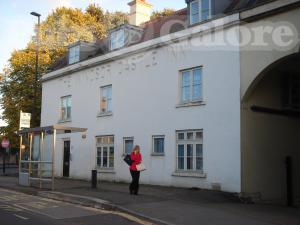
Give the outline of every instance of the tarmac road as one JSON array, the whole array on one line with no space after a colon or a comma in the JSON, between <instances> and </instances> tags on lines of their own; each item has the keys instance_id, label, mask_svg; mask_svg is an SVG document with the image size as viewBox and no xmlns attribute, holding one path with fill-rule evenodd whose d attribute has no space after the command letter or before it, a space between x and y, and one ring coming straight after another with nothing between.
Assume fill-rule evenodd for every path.
<instances>
[{"instance_id":1,"label":"tarmac road","mask_svg":"<svg viewBox=\"0 0 300 225\"><path fill-rule=\"evenodd\" d=\"M0 188L0 224L3 225L119 225L151 225L153 224L130 215L118 212L89 208L53 200L46 199Z\"/></svg>"}]
</instances>

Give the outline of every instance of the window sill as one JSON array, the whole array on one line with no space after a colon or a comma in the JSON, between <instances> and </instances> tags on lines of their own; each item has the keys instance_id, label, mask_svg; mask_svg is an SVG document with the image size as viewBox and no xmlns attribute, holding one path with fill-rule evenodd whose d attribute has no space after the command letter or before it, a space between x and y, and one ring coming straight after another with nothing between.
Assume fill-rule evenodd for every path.
<instances>
[{"instance_id":1,"label":"window sill","mask_svg":"<svg viewBox=\"0 0 300 225\"><path fill-rule=\"evenodd\" d=\"M189 107L200 106L206 105L206 103L202 101L197 101L199 102L195 102L181 103L177 104L176 107L177 108Z\"/></svg>"},{"instance_id":2,"label":"window sill","mask_svg":"<svg viewBox=\"0 0 300 225\"><path fill-rule=\"evenodd\" d=\"M97 173L101 173L114 174L117 172L113 169L98 168L97 169Z\"/></svg>"},{"instance_id":3,"label":"window sill","mask_svg":"<svg viewBox=\"0 0 300 225\"><path fill-rule=\"evenodd\" d=\"M151 156L159 156L157 157L161 156L165 156L165 154L163 153L152 153Z\"/></svg>"},{"instance_id":4,"label":"window sill","mask_svg":"<svg viewBox=\"0 0 300 225\"><path fill-rule=\"evenodd\" d=\"M172 176L181 177L190 177L201 178L205 178L207 177L206 173L200 172L193 172L181 171L177 171L173 173Z\"/></svg>"},{"instance_id":5,"label":"window sill","mask_svg":"<svg viewBox=\"0 0 300 225\"><path fill-rule=\"evenodd\" d=\"M113 115L113 113L111 112L107 112L103 113L99 113L98 112L97 117L108 117Z\"/></svg>"},{"instance_id":6,"label":"window sill","mask_svg":"<svg viewBox=\"0 0 300 225\"><path fill-rule=\"evenodd\" d=\"M73 121L70 119L66 119L68 120L59 120L58 122L59 124L71 122Z\"/></svg>"}]
</instances>

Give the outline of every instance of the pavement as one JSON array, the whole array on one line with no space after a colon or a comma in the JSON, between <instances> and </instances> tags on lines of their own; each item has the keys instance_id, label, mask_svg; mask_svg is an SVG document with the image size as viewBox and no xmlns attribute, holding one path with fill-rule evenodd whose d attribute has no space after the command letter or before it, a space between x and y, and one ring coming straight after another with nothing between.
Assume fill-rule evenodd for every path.
<instances>
[{"instance_id":1,"label":"pavement","mask_svg":"<svg viewBox=\"0 0 300 225\"><path fill-rule=\"evenodd\" d=\"M27 187L22 187L17 185L17 177L0 176L0 187L46 198L68 202L101 209L116 210L126 212L138 217L150 220L155 224L178 225L300 225L300 208L290 208L278 205L250 204L241 203L239 199L233 194L221 192L196 189L190 189L142 185L140 187L140 192L138 196L130 195L128 191L128 184L122 183L98 182L98 189L91 189L91 182L67 179L55 179L55 191L43 190L37 188Z\"/></svg>"}]
</instances>

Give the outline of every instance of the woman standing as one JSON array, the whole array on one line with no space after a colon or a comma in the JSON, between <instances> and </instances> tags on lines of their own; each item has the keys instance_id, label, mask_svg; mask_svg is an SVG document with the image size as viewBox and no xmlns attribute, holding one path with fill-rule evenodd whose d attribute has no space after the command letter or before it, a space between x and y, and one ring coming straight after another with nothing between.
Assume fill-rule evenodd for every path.
<instances>
[{"instance_id":1,"label":"woman standing","mask_svg":"<svg viewBox=\"0 0 300 225\"><path fill-rule=\"evenodd\" d=\"M130 157L132 161L132 163L130 167L130 172L132 177L132 181L129 187L130 193L131 194L138 195L139 185L139 183L140 171L138 171L136 165L140 164L142 161L142 157L140 153L140 146L137 145L136 144L132 150Z\"/></svg>"}]
</instances>

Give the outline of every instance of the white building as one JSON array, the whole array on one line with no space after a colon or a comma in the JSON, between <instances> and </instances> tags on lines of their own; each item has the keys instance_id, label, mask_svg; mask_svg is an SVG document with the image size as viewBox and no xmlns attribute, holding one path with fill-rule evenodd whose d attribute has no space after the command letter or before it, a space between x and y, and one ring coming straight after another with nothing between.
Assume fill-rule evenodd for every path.
<instances>
[{"instance_id":1,"label":"white building","mask_svg":"<svg viewBox=\"0 0 300 225\"><path fill-rule=\"evenodd\" d=\"M291 156L293 161L292 174L293 199L298 202L300 198L299 167L295 162L300 162L300 131L299 112L300 106L299 63L300 0L251 1L243 0L239 1L195 0L187 0L187 9L183 9L168 17L149 22L152 5L140 0L129 2L131 8L130 23L117 28L110 32L109 38L95 44L80 42L70 46L68 59L43 77L42 119L41 126L45 126L60 123L68 126L88 128L87 134L65 134L58 140L55 164L58 177L66 176L82 179L90 179L91 169L98 169L100 180L123 181L130 181L128 167L122 159L135 143L141 146L143 159L147 169L141 176L141 182L147 184L214 189L231 192L235 192L261 200L284 202L287 197L285 168L284 161L286 156ZM281 87L282 74L288 74L284 82L285 86Z\"/></svg>"}]
</instances>

